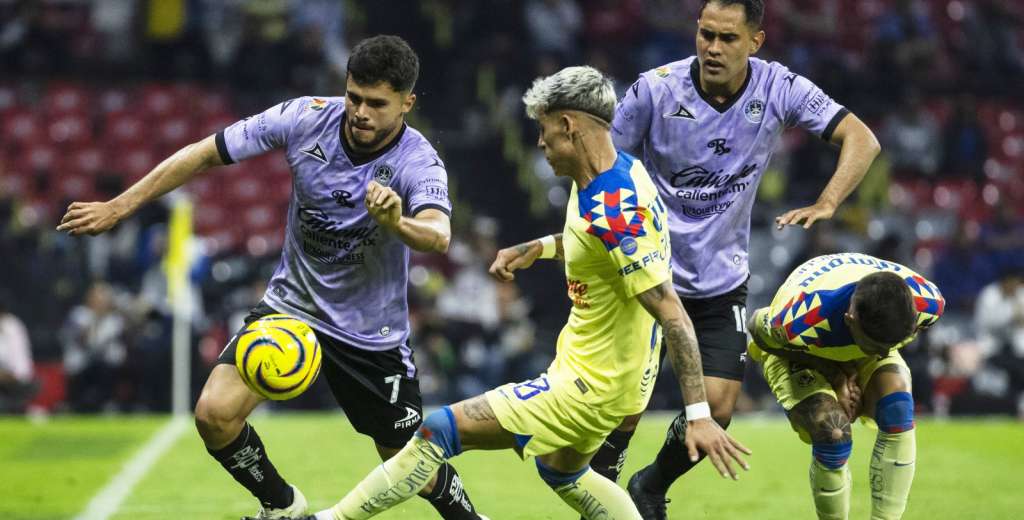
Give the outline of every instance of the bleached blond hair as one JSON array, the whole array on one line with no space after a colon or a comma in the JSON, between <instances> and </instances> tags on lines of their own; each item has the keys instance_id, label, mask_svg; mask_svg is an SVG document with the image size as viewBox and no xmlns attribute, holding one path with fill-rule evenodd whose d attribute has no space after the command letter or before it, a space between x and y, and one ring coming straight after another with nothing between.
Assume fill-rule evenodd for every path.
<instances>
[{"instance_id":1,"label":"bleached blond hair","mask_svg":"<svg viewBox=\"0 0 1024 520\"><path fill-rule=\"evenodd\" d=\"M616 96L612 81L595 68L588 66L573 66L565 68L550 76L537 78L531 87L523 96L527 114L531 119L536 119L549 112L560 110L574 110L584 112L610 124L613 118L616 101Z\"/></svg>"}]
</instances>

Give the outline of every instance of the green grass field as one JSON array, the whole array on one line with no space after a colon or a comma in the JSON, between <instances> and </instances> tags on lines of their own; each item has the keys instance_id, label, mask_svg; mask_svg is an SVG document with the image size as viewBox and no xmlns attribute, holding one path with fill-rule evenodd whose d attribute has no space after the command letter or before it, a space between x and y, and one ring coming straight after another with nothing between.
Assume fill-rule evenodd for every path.
<instances>
[{"instance_id":1,"label":"green grass field","mask_svg":"<svg viewBox=\"0 0 1024 520\"><path fill-rule=\"evenodd\" d=\"M163 417L68 418L38 423L8 418L0 421L0 519L70 519L83 510L89 501L168 419ZM1024 471L1024 426L1011 420L951 421L918 421L918 466L906 519L987 518L998 519L1021 518L1020 472ZM671 490L670 518L706 518L797 519L814 517L806 477L809 452L783 421L740 417L730 431L754 451L751 470L737 482L722 480L706 463L686 476ZM357 435L340 414L277 414L257 417L253 420L281 474L302 489L315 509L324 508L337 500L378 462L369 440ZM209 458L194 430L188 429L149 470L113 517L117 519L234 519L255 511L255 501ZM577 518L537 477L533 463L525 463L511 451L466 453L454 460L478 508L494 520ZM854 492L851 518L868 518L867 465L874 434L859 425L854 430ZM645 419L632 443L625 478L653 457L660 444L670 416L652 415ZM391 519L435 518L432 508L416 498L378 518Z\"/></svg>"}]
</instances>

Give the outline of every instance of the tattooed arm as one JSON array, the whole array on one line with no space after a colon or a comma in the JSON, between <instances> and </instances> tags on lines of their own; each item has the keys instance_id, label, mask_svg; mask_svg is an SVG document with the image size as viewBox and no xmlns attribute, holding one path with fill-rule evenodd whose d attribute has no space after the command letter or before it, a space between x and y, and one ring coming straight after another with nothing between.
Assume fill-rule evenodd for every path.
<instances>
[{"instance_id":1,"label":"tattooed arm","mask_svg":"<svg viewBox=\"0 0 1024 520\"><path fill-rule=\"evenodd\" d=\"M701 359L693 325L670 281L670 279L637 295L638 301L661 325L669 357L680 384L683 400L688 406L707 407ZM691 461L699 460L698 451L706 453L723 477L738 478L729 460L733 460L746 470L748 466L740 454L751 454L749 450L728 435L709 415L699 418L688 419L685 442Z\"/></svg>"},{"instance_id":2,"label":"tattooed arm","mask_svg":"<svg viewBox=\"0 0 1024 520\"><path fill-rule=\"evenodd\" d=\"M643 307L656 319L663 329L663 335L671 365L678 379L684 402L688 405L706 402L706 398L700 353L692 322L683 307L669 280L636 296Z\"/></svg>"},{"instance_id":3,"label":"tattooed arm","mask_svg":"<svg viewBox=\"0 0 1024 520\"><path fill-rule=\"evenodd\" d=\"M543 248L542 239L535 239L499 251L489 270L490 274L501 281L510 281L514 279L513 271L529 268L536 259L540 258ZM551 235L554 240L554 259L564 260L564 254L562 238L562 233Z\"/></svg>"}]
</instances>

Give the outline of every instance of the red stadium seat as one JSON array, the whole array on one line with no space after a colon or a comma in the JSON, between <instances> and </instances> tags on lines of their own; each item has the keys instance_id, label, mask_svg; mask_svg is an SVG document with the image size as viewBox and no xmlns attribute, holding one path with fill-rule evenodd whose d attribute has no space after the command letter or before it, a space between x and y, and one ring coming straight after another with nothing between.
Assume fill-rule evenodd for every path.
<instances>
[{"instance_id":1,"label":"red stadium seat","mask_svg":"<svg viewBox=\"0 0 1024 520\"><path fill-rule=\"evenodd\" d=\"M44 142L43 142L24 147L22 153L16 165L24 171L33 173L41 170L48 171L57 167L60 156L57 148Z\"/></svg>"},{"instance_id":2,"label":"red stadium seat","mask_svg":"<svg viewBox=\"0 0 1024 520\"><path fill-rule=\"evenodd\" d=\"M131 111L123 111L106 114L104 140L109 146L122 146L128 144L140 144L146 141L149 136L149 130L146 119L138 113Z\"/></svg>"},{"instance_id":3,"label":"red stadium seat","mask_svg":"<svg viewBox=\"0 0 1024 520\"><path fill-rule=\"evenodd\" d=\"M199 202L195 207L193 218L194 227L196 234L206 236L228 226L229 216L229 212L228 208L216 204Z\"/></svg>"},{"instance_id":4,"label":"red stadium seat","mask_svg":"<svg viewBox=\"0 0 1024 520\"><path fill-rule=\"evenodd\" d=\"M162 158L158 157L153 150L147 147L137 147L110 151L112 158L111 163L115 171L124 174L128 184L133 183L149 172Z\"/></svg>"},{"instance_id":5,"label":"red stadium seat","mask_svg":"<svg viewBox=\"0 0 1024 520\"><path fill-rule=\"evenodd\" d=\"M90 174L96 174L107 167L105 154L102 148L91 146L86 146L73 150L69 153L65 162L65 167L74 172L80 172Z\"/></svg>"},{"instance_id":6,"label":"red stadium seat","mask_svg":"<svg viewBox=\"0 0 1024 520\"><path fill-rule=\"evenodd\" d=\"M48 136L52 142L62 144L77 144L85 142L92 137L92 131L90 122L87 117L80 114L67 114L49 120L48 129Z\"/></svg>"},{"instance_id":7,"label":"red stadium seat","mask_svg":"<svg viewBox=\"0 0 1024 520\"><path fill-rule=\"evenodd\" d=\"M188 116L176 114L160 119L156 126L155 136L158 143L167 148L176 150L188 144L194 140L195 126L192 120Z\"/></svg>"},{"instance_id":8,"label":"red stadium seat","mask_svg":"<svg viewBox=\"0 0 1024 520\"><path fill-rule=\"evenodd\" d=\"M119 112L127 111L133 97L129 90L124 88L115 87L113 88L108 88L99 93L98 97L100 110L104 113Z\"/></svg>"},{"instance_id":9,"label":"red stadium seat","mask_svg":"<svg viewBox=\"0 0 1024 520\"><path fill-rule=\"evenodd\" d=\"M214 134L240 119L227 113L214 113L212 114L203 114L203 118L199 125L199 136L204 137Z\"/></svg>"},{"instance_id":10,"label":"red stadium seat","mask_svg":"<svg viewBox=\"0 0 1024 520\"><path fill-rule=\"evenodd\" d=\"M194 101L195 105L193 109L199 114L213 114L232 113L232 108L227 94L220 91L201 91L196 94Z\"/></svg>"},{"instance_id":11,"label":"red stadium seat","mask_svg":"<svg viewBox=\"0 0 1024 520\"><path fill-rule=\"evenodd\" d=\"M158 117L162 117L175 113L184 113L183 106L179 97L172 86L161 84L150 84L143 87L139 93L141 100L141 108L146 114Z\"/></svg>"},{"instance_id":12,"label":"red stadium seat","mask_svg":"<svg viewBox=\"0 0 1024 520\"><path fill-rule=\"evenodd\" d=\"M51 85L44 96L43 105L46 112L50 117L66 114L83 114L89 110L91 103L89 91L81 86L75 84L62 83Z\"/></svg>"},{"instance_id":13,"label":"red stadium seat","mask_svg":"<svg viewBox=\"0 0 1024 520\"><path fill-rule=\"evenodd\" d=\"M83 173L61 173L54 176L54 180L56 195L59 199L88 200L95 200L95 195L94 187L95 185L95 178L91 175Z\"/></svg>"},{"instance_id":14,"label":"red stadium seat","mask_svg":"<svg viewBox=\"0 0 1024 520\"><path fill-rule=\"evenodd\" d=\"M1 140L4 145L36 142L40 142L45 140L44 128L40 116L36 113L24 110L17 110L9 112L3 119L2 138Z\"/></svg>"}]
</instances>

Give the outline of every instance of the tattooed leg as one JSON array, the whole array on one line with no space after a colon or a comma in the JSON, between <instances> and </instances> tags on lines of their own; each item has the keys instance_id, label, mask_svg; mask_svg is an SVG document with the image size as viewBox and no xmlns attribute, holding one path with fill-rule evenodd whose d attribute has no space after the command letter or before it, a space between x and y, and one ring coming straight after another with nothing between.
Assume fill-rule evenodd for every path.
<instances>
[{"instance_id":1,"label":"tattooed leg","mask_svg":"<svg viewBox=\"0 0 1024 520\"><path fill-rule=\"evenodd\" d=\"M849 513L851 482L849 467L846 463L852 448L851 426L848 417L834 397L824 394L814 394L798 404L790 412L790 420L808 432L812 441L812 452L814 456L809 468L809 479L813 498L818 518L825 520L835 520L846 519Z\"/></svg>"}]
</instances>

